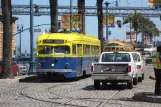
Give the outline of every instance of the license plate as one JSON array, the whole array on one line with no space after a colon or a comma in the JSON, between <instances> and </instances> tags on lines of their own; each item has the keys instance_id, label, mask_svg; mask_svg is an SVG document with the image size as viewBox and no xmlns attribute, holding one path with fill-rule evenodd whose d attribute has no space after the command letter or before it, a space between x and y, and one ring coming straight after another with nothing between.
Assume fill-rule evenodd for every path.
<instances>
[{"instance_id":1,"label":"license plate","mask_svg":"<svg viewBox=\"0 0 161 107\"><path fill-rule=\"evenodd\" d=\"M115 79L115 76L108 76L105 78L110 79Z\"/></svg>"}]
</instances>

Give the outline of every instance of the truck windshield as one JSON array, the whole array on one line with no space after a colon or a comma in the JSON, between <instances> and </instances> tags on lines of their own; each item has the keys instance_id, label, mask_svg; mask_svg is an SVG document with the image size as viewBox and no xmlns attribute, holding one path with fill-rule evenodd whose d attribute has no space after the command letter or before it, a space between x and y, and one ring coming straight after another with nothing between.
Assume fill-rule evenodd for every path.
<instances>
[{"instance_id":1,"label":"truck windshield","mask_svg":"<svg viewBox=\"0 0 161 107\"><path fill-rule=\"evenodd\" d=\"M102 56L102 62L130 62L131 61L130 56L128 53L104 53Z\"/></svg>"}]
</instances>

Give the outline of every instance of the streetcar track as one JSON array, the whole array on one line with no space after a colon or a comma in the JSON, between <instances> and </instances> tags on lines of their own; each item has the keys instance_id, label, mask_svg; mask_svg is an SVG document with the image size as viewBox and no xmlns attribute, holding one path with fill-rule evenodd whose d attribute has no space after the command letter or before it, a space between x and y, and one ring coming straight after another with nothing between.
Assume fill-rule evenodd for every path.
<instances>
[{"instance_id":1,"label":"streetcar track","mask_svg":"<svg viewBox=\"0 0 161 107\"><path fill-rule=\"evenodd\" d=\"M23 88L20 92L21 96L27 97L27 98L36 100L44 102L52 103L62 105L66 105L73 106L82 107L86 107L88 106L83 106L71 104L66 103L62 102L50 101L40 99L32 97L28 95L23 93L23 90L27 89L25 88L27 87ZM60 85L65 85L63 84L57 84ZM57 85L54 86L55 88ZM71 101L71 100L70 99L70 101ZM53 87L53 86L52 86L52 87Z\"/></svg>"},{"instance_id":2,"label":"streetcar track","mask_svg":"<svg viewBox=\"0 0 161 107\"><path fill-rule=\"evenodd\" d=\"M74 85L72 84L58 84L53 86L52 86L46 89L47 91L48 89L48 92L58 97L54 98L49 98L52 99L68 99L68 100L63 102L51 101L41 99L37 98L35 98L31 96L26 93L25 94L25 90L29 88L30 87L32 86L25 87L20 90L20 95L27 98L36 100L44 102L52 103L62 105L76 106L79 107L87 107L89 106L77 105L68 103L75 100L86 101L87 101L91 102L91 105L93 101L94 102L101 104L102 104L103 101L97 101L98 99L101 100L105 100L107 99L93 98L78 98L66 96L68 97L65 96L62 96L55 93L50 90L57 87L57 86L64 85ZM30 94L38 93L39 92L44 90L43 88L42 90L36 91L29 93ZM95 101L93 100L89 100L91 99L95 99Z\"/></svg>"},{"instance_id":3,"label":"streetcar track","mask_svg":"<svg viewBox=\"0 0 161 107\"><path fill-rule=\"evenodd\" d=\"M67 97L63 96L62 96L52 92L52 91L49 90L52 89L55 87L58 87L56 86L52 87L49 87L48 90L50 93L55 95L61 98L69 98L70 100L68 101L77 100L88 101L93 102L102 103L102 101L91 101L90 99L99 99L100 100L100 98L78 98L66 96ZM107 99L103 99L101 100L105 100ZM72 85L74 84L69 84ZM68 83L67 85L69 85ZM64 85L64 84L63 83L63 85ZM66 85L66 84L65 83L65 85Z\"/></svg>"},{"instance_id":4,"label":"streetcar track","mask_svg":"<svg viewBox=\"0 0 161 107\"><path fill-rule=\"evenodd\" d=\"M116 92L115 91L115 95L114 93L110 98L106 99L106 101L101 104L100 104L95 107L104 107L104 105L108 103L109 104L110 104L109 101L110 100L122 91L120 90Z\"/></svg>"}]
</instances>

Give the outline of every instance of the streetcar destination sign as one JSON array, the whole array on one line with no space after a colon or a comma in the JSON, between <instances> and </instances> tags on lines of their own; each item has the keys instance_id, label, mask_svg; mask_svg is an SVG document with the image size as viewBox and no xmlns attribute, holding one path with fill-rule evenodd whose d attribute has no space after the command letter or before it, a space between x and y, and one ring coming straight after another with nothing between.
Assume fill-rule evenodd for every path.
<instances>
[{"instance_id":1,"label":"streetcar destination sign","mask_svg":"<svg viewBox=\"0 0 161 107\"><path fill-rule=\"evenodd\" d=\"M64 40L43 40L43 43L52 43L59 44L63 44L64 42Z\"/></svg>"}]
</instances>

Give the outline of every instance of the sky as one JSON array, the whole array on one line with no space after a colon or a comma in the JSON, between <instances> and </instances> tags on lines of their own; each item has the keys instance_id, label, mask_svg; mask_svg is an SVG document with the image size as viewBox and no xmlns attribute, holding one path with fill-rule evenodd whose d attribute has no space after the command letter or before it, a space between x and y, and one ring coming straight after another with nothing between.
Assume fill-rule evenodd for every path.
<instances>
[{"instance_id":1,"label":"sky","mask_svg":"<svg viewBox=\"0 0 161 107\"><path fill-rule=\"evenodd\" d=\"M98 37L98 24L97 17L95 16L86 16L85 22L86 24L86 34L87 34ZM110 32L111 30L111 34L109 37L110 42L111 40L118 39L126 41L125 37L126 33L126 31L129 31L129 29L128 25L123 25L122 28L118 28L116 24L115 28L109 28ZM148 0L118 0L119 2L119 6L130 7L148 7ZM24 31L22 34L22 52L25 52L26 49L29 53L30 51L30 35L29 31ZM18 19L19 18L16 22L16 26L18 24L22 24L24 25L24 29L29 27L30 25L30 16L28 15L17 15ZM45 24L49 24L50 22L50 16L34 16L34 25ZM51 27L47 25L48 26L42 26L38 28L40 28L42 32L40 33L34 33L34 47L36 47L36 40L39 35L47 29L48 29ZM12 0L12 4L27 5L29 5L29 1L31 0ZM39 5L49 5L49 0L33 0L33 3ZM150 18L156 25L160 30L161 28L161 22L159 17L155 17L157 18ZM96 4L96 0L86 0L85 2L86 6L95 6ZM58 0L58 5L70 5L70 0ZM20 44L19 39L19 35L16 35L16 44L17 46ZM123 21L123 18L119 17L115 17L115 21L119 20ZM75 7L77 4L77 0L73 0L73 3L72 3ZM111 4L113 2L116 0L108 0ZM104 27L104 38L106 34L106 31ZM139 40L141 40L141 36L139 34L138 39ZM58 20L62 19L61 18L59 15ZM109 6L113 6L116 4L112 4ZM155 39L161 39L160 37L159 37ZM104 0L105 3L107 0ZM17 30L16 31L17 33Z\"/></svg>"}]
</instances>

